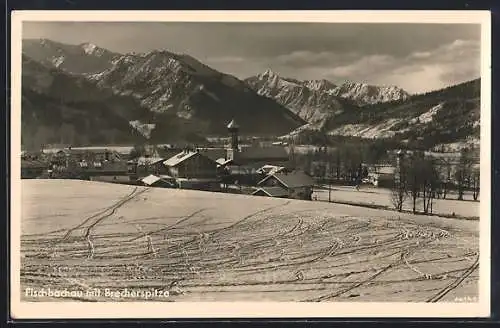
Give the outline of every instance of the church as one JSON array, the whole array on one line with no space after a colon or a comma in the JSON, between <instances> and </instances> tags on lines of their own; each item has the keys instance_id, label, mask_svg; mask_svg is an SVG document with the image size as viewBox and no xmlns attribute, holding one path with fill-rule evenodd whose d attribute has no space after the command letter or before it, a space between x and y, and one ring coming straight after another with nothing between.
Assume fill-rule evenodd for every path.
<instances>
[{"instance_id":1,"label":"church","mask_svg":"<svg viewBox=\"0 0 500 328\"><path fill-rule=\"evenodd\" d=\"M273 145L263 146L249 145L251 146L241 146L239 143L239 134L240 128L234 119L226 126L230 135L230 144L226 151L226 155L222 163L219 159L219 164L224 165L242 174L256 174L259 169L267 165L270 165L289 168L290 164L290 160L289 155L285 147Z\"/></svg>"}]
</instances>

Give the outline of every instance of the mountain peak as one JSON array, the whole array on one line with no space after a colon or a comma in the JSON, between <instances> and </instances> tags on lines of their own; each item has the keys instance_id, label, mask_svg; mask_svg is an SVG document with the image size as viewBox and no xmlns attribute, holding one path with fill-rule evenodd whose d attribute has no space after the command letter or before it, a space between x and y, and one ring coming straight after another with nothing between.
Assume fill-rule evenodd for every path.
<instances>
[{"instance_id":1,"label":"mountain peak","mask_svg":"<svg viewBox=\"0 0 500 328\"><path fill-rule=\"evenodd\" d=\"M92 54L98 47L94 44L89 42L86 42L79 45L87 54Z\"/></svg>"},{"instance_id":2,"label":"mountain peak","mask_svg":"<svg viewBox=\"0 0 500 328\"><path fill-rule=\"evenodd\" d=\"M264 78L271 79L275 77L278 77L279 79L279 74L268 68L264 73L258 75L258 77L262 79Z\"/></svg>"},{"instance_id":3,"label":"mountain peak","mask_svg":"<svg viewBox=\"0 0 500 328\"><path fill-rule=\"evenodd\" d=\"M336 88L336 85L332 83L332 82L325 79L318 79L316 80L310 80L304 81L304 85L310 89L312 90L321 91L327 91Z\"/></svg>"},{"instance_id":4,"label":"mountain peak","mask_svg":"<svg viewBox=\"0 0 500 328\"><path fill-rule=\"evenodd\" d=\"M23 39L23 52L28 56L41 63L58 68L70 73L79 74L93 74L101 72L111 66L114 59L120 55L98 46L92 43L88 42L77 44L66 44L44 38L40 39Z\"/></svg>"},{"instance_id":5,"label":"mountain peak","mask_svg":"<svg viewBox=\"0 0 500 328\"><path fill-rule=\"evenodd\" d=\"M345 80L341 85L341 86L352 87L357 87L355 86L361 87L368 86L368 84L363 82L358 82L350 80Z\"/></svg>"},{"instance_id":6,"label":"mountain peak","mask_svg":"<svg viewBox=\"0 0 500 328\"><path fill-rule=\"evenodd\" d=\"M89 42L86 42L79 45L79 47L84 51L86 55L92 55L97 56L99 57L103 55L106 50L94 44Z\"/></svg>"},{"instance_id":7,"label":"mountain peak","mask_svg":"<svg viewBox=\"0 0 500 328\"><path fill-rule=\"evenodd\" d=\"M350 99L362 104L372 104L382 102L387 102L397 100L403 100L408 98L409 94L402 89L396 86L378 86L372 85L362 82L356 82L347 80L334 90L334 94L340 97Z\"/></svg>"}]
</instances>

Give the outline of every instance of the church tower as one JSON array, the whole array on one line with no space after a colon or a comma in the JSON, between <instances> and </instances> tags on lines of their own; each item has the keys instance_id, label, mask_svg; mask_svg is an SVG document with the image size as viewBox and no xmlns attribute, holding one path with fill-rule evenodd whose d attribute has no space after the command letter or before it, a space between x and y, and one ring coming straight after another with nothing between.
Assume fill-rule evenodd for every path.
<instances>
[{"instance_id":1,"label":"church tower","mask_svg":"<svg viewBox=\"0 0 500 328\"><path fill-rule=\"evenodd\" d=\"M239 127L235 121L234 118L227 126L227 128L231 137L231 144L229 148L226 152L226 159L236 161L238 156L239 149L238 136L239 131Z\"/></svg>"},{"instance_id":2,"label":"church tower","mask_svg":"<svg viewBox=\"0 0 500 328\"><path fill-rule=\"evenodd\" d=\"M237 151L239 148L238 140L239 128L238 124L236 123L234 119L227 125L227 128L230 134L231 138L231 148L233 151Z\"/></svg>"}]
</instances>

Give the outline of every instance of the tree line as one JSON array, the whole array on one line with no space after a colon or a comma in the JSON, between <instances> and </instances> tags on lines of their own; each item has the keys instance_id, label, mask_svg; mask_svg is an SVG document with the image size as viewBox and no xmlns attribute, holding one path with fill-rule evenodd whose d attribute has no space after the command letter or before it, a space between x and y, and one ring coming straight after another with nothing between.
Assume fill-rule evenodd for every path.
<instances>
[{"instance_id":1,"label":"tree line","mask_svg":"<svg viewBox=\"0 0 500 328\"><path fill-rule=\"evenodd\" d=\"M464 195L466 191L472 191L473 200L477 200L479 196L480 186L480 175L479 168L474 166L473 151L470 149L465 149L461 151L458 161L455 163L448 159L438 159L430 155L426 155L422 152L418 151L407 153L402 152L395 156L393 161L396 171L393 185L391 189L391 199L394 206L398 211L402 211L405 201L409 199L411 203L411 208L413 213L422 212L426 214L433 212L434 199L446 199L449 195L450 190L456 190L458 200L464 200ZM422 205L419 210L418 205Z\"/></svg>"},{"instance_id":2,"label":"tree line","mask_svg":"<svg viewBox=\"0 0 500 328\"><path fill-rule=\"evenodd\" d=\"M311 149L304 153L295 152L293 144L290 147L290 159L292 166L302 169L308 174L325 182L346 183L352 183L368 176L367 164L372 164L388 162L389 158L387 150L387 145L382 141L375 141L369 142L365 141L361 142L354 140L348 141L346 140L333 146L324 146Z\"/></svg>"}]
</instances>

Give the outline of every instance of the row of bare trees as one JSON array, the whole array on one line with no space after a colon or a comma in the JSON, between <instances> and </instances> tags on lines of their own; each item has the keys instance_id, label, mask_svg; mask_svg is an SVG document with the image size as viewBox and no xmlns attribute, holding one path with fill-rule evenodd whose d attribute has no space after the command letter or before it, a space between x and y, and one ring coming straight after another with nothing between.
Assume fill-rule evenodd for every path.
<instances>
[{"instance_id":1,"label":"row of bare trees","mask_svg":"<svg viewBox=\"0 0 500 328\"><path fill-rule=\"evenodd\" d=\"M299 167L309 174L321 179L340 181L350 181L360 177L364 177L368 174L367 169L363 164L368 163L379 163L385 161L387 157L387 152L384 148L371 145L353 144L340 144L335 147L320 147L314 150L310 150L304 153L295 153L293 147L290 147L290 161L294 166Z\"/></svg>"},{"instance_id":2,"label":"row of bare trees","mask_svg":"<svg viewBox=\"0 0 500 328\"><path fill-rule=\"evenodd\" d=\"M427 156L422 152L413 152L410 154L401 154L395 158L395 162L396 172L393 186L391 192L391 199L394 206L398 211L402 211L406 200L410 200L413 213L419 212L418 205L422 206L420 211L427 214L433 212L433 204L435 199L446 198L451 188L457 190L457 200L463 200L466 191L472 191L473 200L477 200L479 196L480 184L480 176L479 169L475 167L471 151L466 149L461 152L458 162L453 163L451 160L440 160L431 156Z\"/></svg>"}]
</instances>

